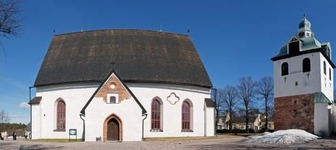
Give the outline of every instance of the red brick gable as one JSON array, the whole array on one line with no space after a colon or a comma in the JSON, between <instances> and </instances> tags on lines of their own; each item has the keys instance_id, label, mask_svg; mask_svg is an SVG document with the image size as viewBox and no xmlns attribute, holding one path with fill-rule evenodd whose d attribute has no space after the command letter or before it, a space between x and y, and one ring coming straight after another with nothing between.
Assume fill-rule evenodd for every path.
<instances>
[{"instance_id":1,"label":"red brick gable","mask_svg":"<svg viewBox=\"0 0 336 150\"><path fill-rule=\"evenodd\" d=\"M107 94L118 94L119 99L118 100L119 103L123 101L131 98L131 95L123 85L120 81L115 74L111 74L110 78L109 78L99 90L95 96L96 98L99 97L103 97L104 102L108 101L107 100Z\"/></svg>"}]
</instances>

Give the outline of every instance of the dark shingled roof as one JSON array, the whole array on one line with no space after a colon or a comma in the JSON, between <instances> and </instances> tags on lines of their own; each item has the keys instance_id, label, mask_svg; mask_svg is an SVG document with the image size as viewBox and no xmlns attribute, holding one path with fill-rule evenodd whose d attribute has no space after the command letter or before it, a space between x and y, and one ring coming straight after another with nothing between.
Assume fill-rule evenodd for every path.
<instances>
[{"instance_id":1,"label":"dark shingled roof","mask_svg":"<svg viewBox=\"0 0 336 150\"><path fill-rule=\"evenodd\" d=\"M205 98L205 103L207 107L215 107L216 106L213 100L209 99L210 98Z\"/></svg>"},{"instance_id":2,"label":"dark shingled roof","mask_svg":"<svg viewBox=\"0 0 336 150\"><path fill-rule=\"evenodd\" d=\"M184 35L162 32L142 30L98 30L63 34L54 36L35 81L35 87L65 83L88 82L101 82L109 73L113 67L112 62L116 63L114 68L126 82L157 83L167 83L198 86L210 88L212 84L200 58L196 50L189 37Z\"/></svg>"},{"instance_id":3,"label":"dark shingled roof","mask_svg":"<svg viewBox=\"0 0 336 150\"><path fill-rule=\"evenodd\" d=\"M39 104L42 99L42 97L34 97L33 99L28 102L28 104L32 105L33 104Z\"/></svg>"}]
</instances>

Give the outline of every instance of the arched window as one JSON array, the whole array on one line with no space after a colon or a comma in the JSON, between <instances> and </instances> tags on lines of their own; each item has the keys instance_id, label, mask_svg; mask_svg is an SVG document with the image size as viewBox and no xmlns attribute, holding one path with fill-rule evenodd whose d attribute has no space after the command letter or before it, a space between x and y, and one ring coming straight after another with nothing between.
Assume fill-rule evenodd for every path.
<instances>
[{"instance_id":1,"label":"arched window","mask_svg":"<svg viewBox=\"0 0 336 150\"><path fill-rule=\"evenodd\" d=\"M329 80L333 80L331 79L332 71L331 73L331 68L329 68Z\"/></svg>"},{"instance_id":2,"label":"arched window","mask_svg":"<svg viewBox=\"0 0 336 150\"><path fill-rule=\"evenodd\" d=\"M281 74L282 76L287 75L288 75L288 69L289 71L288 67L288 63L286 62L282 64L281 69Z\"/></svg>"},{"instance_id":3,"label":"arched window","mask_svg":"<svg viewBox=\"0 0 336 150\"><path fill-rule=\"evenodd\" d=\"M64 101L62 100L61 100L57 102L57 123L56 121L57 130L60 130L65 131L66 121L66 106Z\"/></svg>"},{"instance_id":4,"label":"arched window","mask_svg":"<svg viewBox=\"0 0 336 150\"><path fill-rule=\"evenodd\" d=\"M182 130L190 130L191 114L191 105L188 103L190 102L184 101L182 105Z\"/></svg>"},{"instance_id":5,"label":"arched window","mask_svg":"<svg viewBox=\"0 0 336 150\"><path fill-rule=\"evenodd\" d=\"M307 72L311 71L311 67L310 60L309 58L305 58L304 60L303 58L302 66L302 70L303 72Z\"/></svg>"},{"instance_id":6,"label":"arched window","mask_svg":"<svg viewBox=\"0 0 336 150\"><path fill-rule=\"evenodd\" d=\"M323 65L324 74L326 75L326 64L324 60Z\"/></svg>"},{"instance_id":7,"label":"arched window","mask_svg":"<svg viewBox=\"0 0 336 150\"><path fill-rule=\"evenodd\" d=\"M154 130L161 130L161 104L159 100L155 99L152 101L151 112L151 129Z\"/></svg>"}]
</instances>

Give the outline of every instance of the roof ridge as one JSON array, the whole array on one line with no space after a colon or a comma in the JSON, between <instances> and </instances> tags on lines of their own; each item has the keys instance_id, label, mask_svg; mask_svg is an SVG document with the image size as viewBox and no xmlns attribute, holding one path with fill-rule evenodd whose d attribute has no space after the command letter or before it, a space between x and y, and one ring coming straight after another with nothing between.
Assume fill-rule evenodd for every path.
<instances>
[{"instance_id":1,"label":"roof ridge","mask_svg":"<svg viewBox=\"0 0 336 150\"><path fill-rule=\"evenodd\" d=\"M94 32L111 31L141 31L154 32L166 34L170 34L182 36L189 37L189 35L188 34L176 33L168 31L161 31L146 29L136 29L128 28L130 29L124 28L126 29L121 28L119 29L102 29L90 30L78 31L63 33L53 35L56 36L61 36L74 34L87 33Z\"/></svg>"}]
</instances>

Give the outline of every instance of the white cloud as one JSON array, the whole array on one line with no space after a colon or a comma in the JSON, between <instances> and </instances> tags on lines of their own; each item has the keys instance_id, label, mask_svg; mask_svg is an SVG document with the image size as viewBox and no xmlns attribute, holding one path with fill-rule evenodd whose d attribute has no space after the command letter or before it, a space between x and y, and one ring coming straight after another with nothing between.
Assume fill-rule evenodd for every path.
<instances>
[{"instance_id":1,"label":"white cloud","mask_svg":"<svg viewBox=\"0 0 336 150\"><path fill-rule=\"evenodd\" d=\"M29 103L28 105L27 102L21 102L20 104L20 108L22 108L26 109L30 107Z\"/></svg>"}]
</instances>

